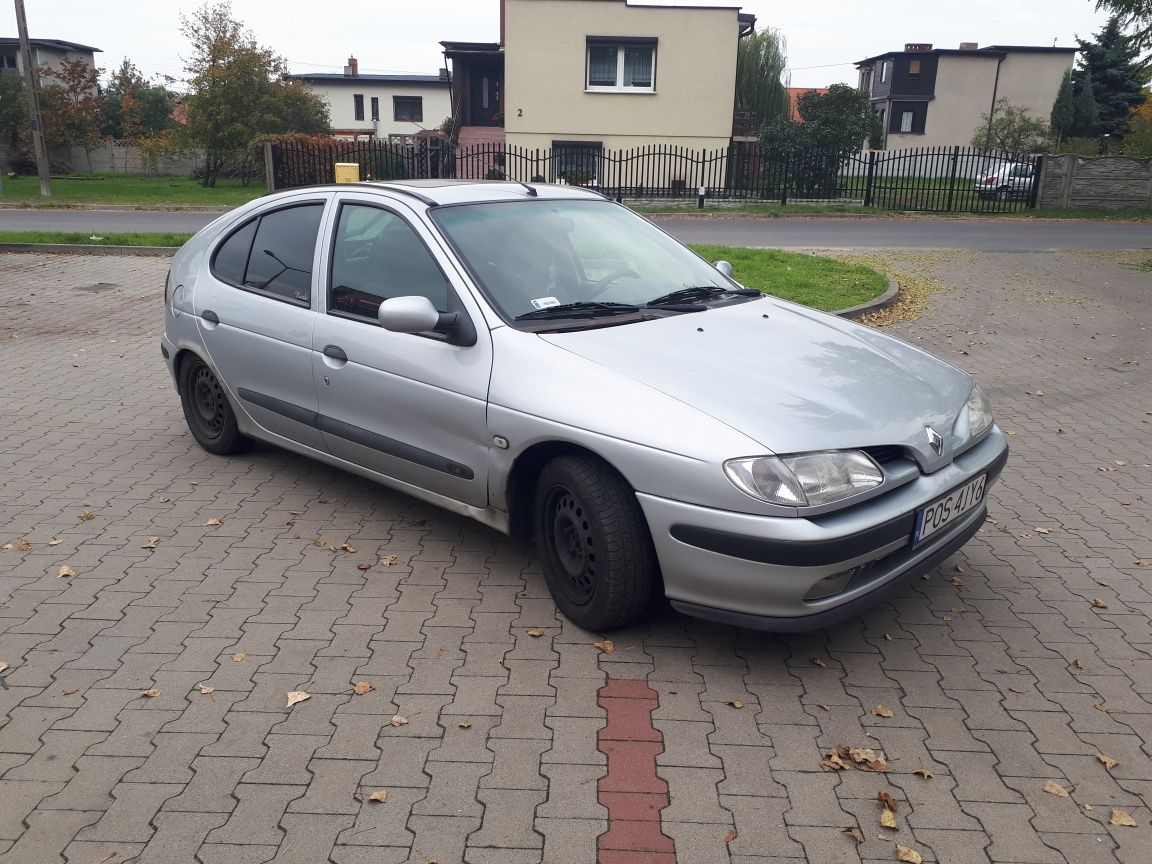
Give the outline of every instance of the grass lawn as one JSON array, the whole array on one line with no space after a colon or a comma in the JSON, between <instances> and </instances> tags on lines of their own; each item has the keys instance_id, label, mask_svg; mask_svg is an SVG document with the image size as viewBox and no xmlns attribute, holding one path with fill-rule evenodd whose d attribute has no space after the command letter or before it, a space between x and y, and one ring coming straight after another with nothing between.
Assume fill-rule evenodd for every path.
<instances>
[{"instance_id":1,"label":"grass lawn","mask_svg":"<svg viewBox=\"0 0 1152 864\"><path fill-rule=\"evenodd\" d=\"M191 238L192 234L175 232L129 233L113 233L94 235L90 232L9 231L0 231L0 243L21 243L87 245L141 246L178 247Z\"/></svg>"},{"instance_id":2,"label":"grass lawn","mask_svg":"<svg viewBox=\"0 0 1152 864\"><path fill-rule=\"evenodd\" d=\"M887 290L887 278L870 267L857 263L848 263L829 258L801 253L704 244L691 244L691 248L708 261L725 260L732 264L734 277L742 284L788 300L826 311L848 308L869 301Z\"/></svg>"},{"instance_id":3,"label":"grass lawn","mask_svg":"<svg viewBox=\"0 0 1152 864\"><path fill-rule=\"evenodd\" d=\"M3 178L0 204L41 205L97 204L156 205L186 205L234 207L263 195L265 190L262 180L246 187L234 180L219 180L215 188L205 188L196 180L184 177L101 174L52 178L52 199L45 199L40 196L38 179L34 177Z\"/></svg>"}]
</instances>

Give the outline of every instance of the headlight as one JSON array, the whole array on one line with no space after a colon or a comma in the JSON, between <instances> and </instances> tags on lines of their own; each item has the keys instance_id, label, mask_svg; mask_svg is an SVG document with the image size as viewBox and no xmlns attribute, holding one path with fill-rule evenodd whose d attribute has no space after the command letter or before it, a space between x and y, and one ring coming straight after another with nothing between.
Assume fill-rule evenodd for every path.
<instances>
[{"instance_id":1,"label":"headlight","mask_svg":"<svg viewBox=\"0 0 1152 864\"><path fill-rule=\"evenodd\" d=\"M968 414L970 434L971 437L976 437L984 433L993 422L993 414L990 402L978 386L974 385L966 406Z\"/></svg>"},{"instance_id":2,"label":"headlight","mask_svg":"<svg viewBox=\"0 0 1152 864\"><path fill-rule=\"evenodd\" d=\"M839 501L880 485L884 479L883 471L862 451L820 451L811 453L781 457L754 457L730 460L723 467L731 482L748 495L773 504L797 507L825 505Z\"/></svg>"}]
</instances>

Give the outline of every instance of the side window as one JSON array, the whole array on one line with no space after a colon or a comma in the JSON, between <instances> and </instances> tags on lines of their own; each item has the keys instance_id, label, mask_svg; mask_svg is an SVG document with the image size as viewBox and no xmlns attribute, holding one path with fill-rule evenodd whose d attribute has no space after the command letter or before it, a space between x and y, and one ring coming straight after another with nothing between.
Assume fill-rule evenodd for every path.
<instances>
[{"instance_id":1,"label":"side window","mask_svg":"<svg viewBox=\"0 0 1152 864\"><path fill-rule=\"evenodd\" d=\"M346 204L341 207L333 248L329 293L329 310L374 320L381 302L392 297L420 295L427 297L438 311L448 311L449 283L414 229L401 216L386 210L366 205Z\"/></svg>"},{"instance_id":2,"label":"side window","mask_svg":"<svg viewBox=\"0 0 1152 864\"><path fill-rule=\"evenodd\" d=\"M309 204L270 212L254 219L236 231L217 249L212 265L214 276L239 287L250 288L299 305L310 306L313 258L323 209L323 204Z\"/></svg>"}]
</instances>

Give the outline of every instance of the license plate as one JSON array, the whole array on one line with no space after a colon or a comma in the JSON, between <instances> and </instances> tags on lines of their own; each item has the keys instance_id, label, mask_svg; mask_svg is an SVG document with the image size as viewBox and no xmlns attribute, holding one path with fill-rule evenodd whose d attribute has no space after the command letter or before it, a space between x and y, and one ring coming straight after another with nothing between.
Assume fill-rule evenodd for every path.
<instances>
[{"instance_id":1,"label":"license plate","mask_svg":"<svg viewBox=\"0 0 1152 864\"><path fill-rule=\"evenodd\" d=\"M978 505L984 498L986 482L986 475L982 474L918 511L913 544L917 544L944 528Z\"/></svg>"}]
</instances>

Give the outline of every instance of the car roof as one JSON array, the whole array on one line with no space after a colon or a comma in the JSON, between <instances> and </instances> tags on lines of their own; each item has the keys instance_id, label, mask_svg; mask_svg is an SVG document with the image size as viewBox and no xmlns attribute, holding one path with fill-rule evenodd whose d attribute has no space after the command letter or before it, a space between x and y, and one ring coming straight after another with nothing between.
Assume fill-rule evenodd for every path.
<instances>
[{"instance_id":1,"label":"car roof","mask_svg":"<svg viewBox=\"0 0 1152 864\"><path fill-rule=\"evenodd\" d=\"M596 192L576 186L541 183L528 184L506 181L441 179L413 179L409 180L368 181L354 183L326 184L306 188L329 191L372 190L386 191L417 199L430 206L453 204L542 199L555 200L604 200L604 196Z\"/></svg>"}]
</instances>

